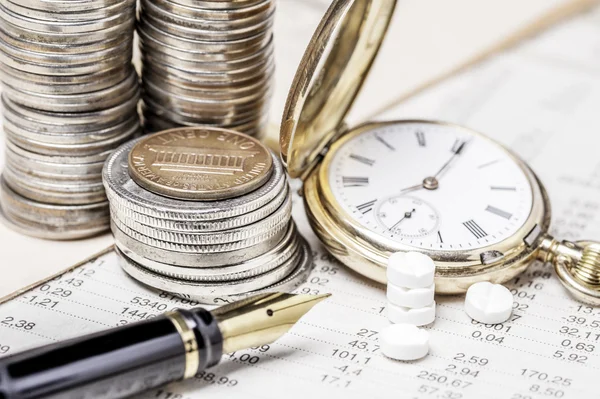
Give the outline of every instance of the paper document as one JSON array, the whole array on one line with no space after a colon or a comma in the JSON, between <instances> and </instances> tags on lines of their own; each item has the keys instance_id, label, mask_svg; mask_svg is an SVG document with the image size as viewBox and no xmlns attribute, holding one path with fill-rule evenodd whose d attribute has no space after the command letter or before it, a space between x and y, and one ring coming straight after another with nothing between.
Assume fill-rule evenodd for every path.
<instances>
[{"instance_id":1,"label":"paper document","mask_svg":"<svg viewBox=\"0 0 600 399\"><path fill-rule=\"evenodd\" d=\"M430 326L431 348L429 356L413 363L388 360L379 351L378 334L389 322L385 318L385 289L349 271L324 251L307 224L300 199L295 197L294 218L314 250L315 270L298 292L313 294L331 292L333 296L317 306L277 343L226 355L220 365L185 382L172 384L138 396L146 399L278 398L401 398L472 399L600 398L597 379L600 372L600 308L590 308L571 299L548 265L535 264L508 284L514 296L514 313L508 322L493 326L472 322L463 309L463 297L438 297L436 322ZM600 101L600 9L563 24L508 53L504 53L390 111L384 118L433 118L456 122L483 132L512 148L530 163L548 189L553 208L553 234L565 239L600 239L600 119L597 112ZM117 265L115 253L110 253L0 306L0 356L10 355L21 350L152 317L175 307L187 308L195 305L166 293L155 293L129 278Z\"/></svg>"},{"instance_id":2,"label":"paper document","mask_svg":"<svg viewBox=\"0 0 600 399\"><path fill-rule=\"evenodd\" d=\"M475 0L455 0L451 3L443 0L400 0L394 22L365 90L353 115L359 118L387 107L417 88L424 86L515 39L544 28L548 24L587 7L596 0L530 0L525 3L520 0L506 0L490 2ZM45 241L21 235L0 224L0 269L11 269L0 280L0 302L10 298L17 292L64 271L84 260L96 255L112 243L109 233L90 239L66 242ZM331 1L327 0L278 0L275 22L276 76L270 116L272 124L267 142L277 143L278 127L288 91L302 55L315 29ZM427 33L414 40L413 32L420 31L422 22L428 26ZM140 60L137 46L134 51L134 63ZM0 172L3 165L3 155L0 150ZM395 90L387 90L392 84ZM0 130L0 142L4 139Z\"/></svg>"}]
</instances>

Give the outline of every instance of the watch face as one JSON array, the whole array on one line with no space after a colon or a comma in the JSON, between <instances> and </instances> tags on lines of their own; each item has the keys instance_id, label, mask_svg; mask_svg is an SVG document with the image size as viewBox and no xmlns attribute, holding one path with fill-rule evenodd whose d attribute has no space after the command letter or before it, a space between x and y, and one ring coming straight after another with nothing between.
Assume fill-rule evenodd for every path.
<instances>
[{"instance_id":1,"label":"watch face","mask_svg":"<svg viewBox=\"0 0 600 399\"><path fill-rule=\"evenodd\" d=\"M526 173L505 149L485 137L455 126L423 122L406 122L375 128L354 136L344 142L331 155L328 178L337 205L354 221L380 236L420 249L454 251L478 249L498 243L514 235L529 217L533 203L532 187Z\"/></svg>"}]
</instances>

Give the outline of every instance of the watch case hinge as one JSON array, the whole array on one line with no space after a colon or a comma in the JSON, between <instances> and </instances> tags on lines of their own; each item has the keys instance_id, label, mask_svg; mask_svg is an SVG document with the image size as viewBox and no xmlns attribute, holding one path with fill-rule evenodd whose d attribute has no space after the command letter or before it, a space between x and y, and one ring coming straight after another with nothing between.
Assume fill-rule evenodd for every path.
<instances>
[{"instance_id":1,"label":"watch case hinge","mask_svg":"<svg viewBox=\"0 0 600 399\"><path fill-rule=\"evenodd\" d=\"M308 176L310 176L314 169L319 165L322 160L327 154L332 145L342 136L347 133L349 129L347 124L343 121L336 130L336 132L323 148L321 150L310 168L307 169L300 178L303 182Z\"/></svg>"}]
</instances>

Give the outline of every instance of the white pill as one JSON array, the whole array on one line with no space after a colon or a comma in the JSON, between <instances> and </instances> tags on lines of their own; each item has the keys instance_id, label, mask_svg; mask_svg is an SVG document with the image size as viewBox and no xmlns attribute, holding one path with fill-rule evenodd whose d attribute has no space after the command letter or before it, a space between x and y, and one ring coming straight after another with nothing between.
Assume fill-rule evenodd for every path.
<instances>
[{"instance_id":1,"label":"white pill","mask_svg":"<svg viewBox=\"0 0 600 399\"><path fill-rule=\"evenodd\" d=\"M388 283L387 288L387 298L390 303L398 306L412 308L419 308L431 305L434 301L435 285L433 284L425 288L407 288Z\"/></svg>"},{"instance_id":2,"label":"white pill","mask_svg":"<svg viewBox=\"0 0 600 399\"><path fill-rule=\"evenodd\" d=\"M380 336L380 347L383 354L387 357L398 360L414 360L422 358L427 355L429 348L429 334L428 332L413 325L407 324L393 324L384 328Z\"/></svg>"},{"instance_id":3,"label":"white pill","mask_svg":"<svg viewBox=\"0 0 600 399\"><path fill-rule=\"evenodd\" d=\"M435 268L435 264L431 258L423 254L416 252L410 252L406 253L398 252L391 255L388 261L387 274L388 282L398 286L413 288L423 288L428 287L434 282Z\"/></svg>"},{"instance_id":4,"label":"white pill","mask_svg":"<svg viewBox=\"0 0 600 399\"><path fill-rule=\"evenodd\" d=\"M416 326L423 326L432 323L435 319L435 302L434 302L428 306L419 308L410 308L398 306L390 303L386 306L387 316L390 321L395 324L410 324Z\"/></svg>"},{"instance_id":5,"label":"white pill","mask_svg":"<svg viewBox=\"0 0 600 399\"><path fill-rule=\"evenodd\" d=\"M485 324L495 324L504 322L510 318L512 312L513 302L513 297L510 291L505 287L501 285L488 282L481 282L471 285L467 291L465 302L465 311L472 319Z\"/></svg>"}]
</instances>

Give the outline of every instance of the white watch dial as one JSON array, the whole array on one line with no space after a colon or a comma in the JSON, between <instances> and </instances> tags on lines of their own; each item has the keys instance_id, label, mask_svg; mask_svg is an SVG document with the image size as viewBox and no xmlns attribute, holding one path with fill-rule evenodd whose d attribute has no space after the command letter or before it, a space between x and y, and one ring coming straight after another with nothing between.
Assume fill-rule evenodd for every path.
<instances>
[{"instance_id":1,"label":"white watch dial","mask_svg":"<svg viewBox=\"0 0 600 399\"><path fill-rule=\"evenodd\" d=\"M329 172L329 182L335 198L344 211L364 227L394 241L421 249L454 251L482 248L502 241L514 234L526 221L532 209L532 190L528 178L517 162L499 145L483 137L463 129L448 125L418 122L390 125L367 131L345 142L332 156Z\"/></svg>"}]
</instances>

